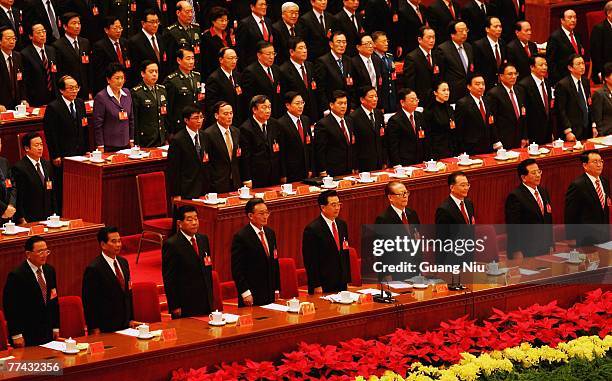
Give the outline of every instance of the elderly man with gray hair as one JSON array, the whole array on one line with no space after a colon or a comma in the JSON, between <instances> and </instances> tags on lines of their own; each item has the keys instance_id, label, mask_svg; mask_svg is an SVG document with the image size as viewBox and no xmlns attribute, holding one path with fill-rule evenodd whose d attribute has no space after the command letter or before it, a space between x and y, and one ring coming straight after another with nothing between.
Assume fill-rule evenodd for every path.
<instances>
[{"instance_id":1,"label":"elderly man with gray hair","mask_svg":"<svg viewBox=\"0 0 612 381\"><path fill-rule=\"evenodd\" d=\"M286 2L282 4L281 11L281 19L273 24L273 35L274 39L273 44L277 53L276 64L280 65L289 59L289 38L294 36L303 37L303 30L302 25L298 22L299 18L299 5L293 2Z\"/></svg>"},{"instance_id":2,"label":"elderly man with gray hair","mask_svg":"<svg viewBox=\"0 0 612 381\"><path fill-rule=\"evenodd\" d=\"M592 30L590 36L590 40L592 67L592 81L600 85L603 81L605 76L604 73L604 68L605 64L612 61L612 50L610 47L610 41L612 38L612 1L608 1L604 7L604 11L606 18L600 23L595 25Z\"/></svg>"}]
</instances>

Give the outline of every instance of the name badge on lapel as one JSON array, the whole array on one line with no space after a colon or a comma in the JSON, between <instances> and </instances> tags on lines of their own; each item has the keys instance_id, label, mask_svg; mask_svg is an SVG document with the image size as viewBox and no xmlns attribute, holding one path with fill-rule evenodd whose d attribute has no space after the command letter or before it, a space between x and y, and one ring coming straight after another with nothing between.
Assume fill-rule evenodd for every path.
<instances>
[{"instance_id":1,"label":"name badge on lapel","mask_svg":"<svg viewBox=\"0 0 612 381\"><path fill-rule=\"evenodd\" d=\"M162 115L166 115L167 113L167 109L165 105L162 105L160 108L160 114Z\"/></svg>"},{"instance_id":2,"label":"name badge on lapel","mask_svg":"<svg viewBox=\"0 0 612 381\"><path fill-rule=\"evenodd\" d=\"M449 126L451 130L456 128L456 126L454 120L451 119L449 122Z\"/></svg>"},{"instance_id":3,"label":"name badge on lapel","mask_svg":"<svg viewBox=\"0 0 612 381\"><path fill-rule=\"evenodd\" d=\"M89 64L89 58L87 54L83 54L81 57L81 60L82 64Z\"/></svg>"},{"instance_id":4,"label":"name badge on lapel","mask_svg":"<svg viewBox=\"0 0 612 381\"><path fill-rule=\"evenodd\" d=\"M207 152L205 152L203 153L202 162L204 163L208 163L209 161L209 156Z\"/></svg>"},{"instance_id":5,"label":"name badge on lapel","mask_svg":"<svg viewBox=\"0 0 612 381\"><path fill-rule=\"evenodd\" d=\"M392 80L396 80L397 78L396 72L394 71L392 72L391 73L391 78Z\"/></svg>"},{"instance_id":6,"label":"name badge on lapel","mask_svg":"<svg viewBox=\"0 0 612 381\"><path fill-rule=\"evenodd\" d=\"M474 216L472 216L471 219L471 223L472 225L476 224Z\"/></svg>"},{"instance_id":7,"label":"name badge on lapel","mask_svg":"<svg viewBox=\"0 0 612 381\"><path fill-rule=\"evenodd\" d=\"M381 127L379 131L379 134L382 138L385 134L385 128L383 127Z\"/></svg>"},{"instance_id":8,"label":"name badge on lapel","mask_svg":"<svg viewBox=\"0 0 612 381\"><path fill-rule=\"evenodd\" d=\"M546 211L548 214L552 214L552 211L551 206L552 205L548 204L546 206Z\"/></svg>"},{"instance_id":9,"label":"name badge on lapel","mask_svg":"<svg viewBox=\"0 0 612 381\"><path fill-rule=\"evenodd\" d=\"M204 258L204 265L207 266L212 266L212 260L210 255L205 255Z\"/></svg>"},{"instance_id":10,"label":"name badge on lapel","mask_svg":"<svg viewBox=\"0 0 612 381\"><path fill-rule=\"evenodd\" d=\"M199 44L196 44L194 47L194 54L200 54L200 48Z\"/></svg>"},{"instance_id":11,"label":"name badge on lapel","mask_svg":"<svg viewBox=\"0 0 612 381\"><path fill-rule=\"evenodd\" d=\"M12 188L12 184L11 180L7 178L6 180L5 178L5 186L8 190L8 188Z\"/></svg>"},{"instance_id":12,"label":"name badge on lapel","mask_svg":"<svg viewBox=\"0 0 612 381\"><path fill-rule=\"evenodd\" d=\"M346 85L349 86L353 86L353 81L352 77L348 76L346 78Z\"/></svg>"},{"instance_id":13,"label":"name badge on lapel","mask_svg":"<svg viewBox=\"0 0 612 381\"><path fill-rule=\"evenodd\" d=\"M607 196L607 205L608 207L612 207L612 201L609 196L608 198Z\"/></svg>"},{"instance_id":14,"label":"name badge on lapel","mask_svg":"<svg viewBox=\"0 0 612 381\"><path fill-rule=\"evenodd\" d=\"M440 70L439 72L439 68L438 65L434 65L433 70L433 74L439 74Z\"/></svg>"},{"instance_id":15,"label":"name badge on lapel","mask_svg":"<svg viewBox=\"0 0 612 381\"><path fill-rule=\"evenodd\" d=\"M95 16L97 16L99 13L98 7L97 6L93 6L92 10L92 14Z\"/></svg>"},{"instance_id":16,"label":"name badge on lapel","mask_svg":"<svg viewBox=\"0 0 612 381\"><path fill-rule=\"evenodd\" d=\"M312 90L316 90L317 88L316 82L314 80L312 81L311 82L311 88Z\"/></svg>"},{"instance_id":17,"label":"name badge on lapel","mask_svg":"<svg viewBox=\"0 0 612 381\"><path fill-rule=\"evenodd\" d=\"M354 145L355 143L355 136L353 136L355 135L351 136L351 144Z\"/></svg>"},{"instance_id":18,"label":"name badge on lapel","mask_svg":"<svg viewBox=\"0 0 612 381\"><path fill-rule=\"evenodd\" d=\"M396 14L395 12L392 17L392 21L393 23L397 23L399 19L398 16L397 12Z\"/></svg>"},{"instance_id":19,"label":"name badge on lapel","mask_svg":"<svg viewBox=\"0 0 612 381\"><path fill-rule=\"evenodd\" d=\"M526 109L523 105L521 108L521 116L526 116Z\"/></svg>"},{"instance_id":20,"label":"name badge on lapel","mask_svg":"<svg viewBox=\"0 0 612 381\"><path fill-rule=\"evenodd\" d=\"M276 247L273 252L273 257L274 259L278 259L278 253Z\"/></svg>"},{"instance_id":21,"label":"name badge on lapel","mask_svg":"<svg viewBox=\"0 0 612 381\"><path fill-rule=\"evenodd\" d=\"M51 67L51 71L52 73L56 73L57 71L57 67L55 63L52 63Z\"/></svg>"},{"instance_id":22,"label":"name badge on lapel","mask_svg":"<svg viewBox=\"0 0 612 381\"><path fill-rule=\"evenodd\" d=\"M23 79L23 75L21 71L18 71L16 77L17 81L21 81Z\"/></svg>"},{"instance_id":23,"label":"name badge on lapel","mask_svg":"<svg viewBox=\"0 0 612 381\"><path fill-rule=\"evenodd\" d=\"M280 94L281 90L280 84L277 84L276 91L277 94Z\"/></svg>"},{"instance_id":24,"label":"name badge on lapel","mask_svg":"<svg viewBox=\"0 0 612 381\"><path fill-rule=\"evenodd\" d=\"M343 238L342 249L345 250L349 250L349 244L345 237Z\"/></svg>"},{"instance_id":25,"label":"name badge on lapel","mask_svg":"<svg viewBox=\"0 0 612 381\"><path fill-rule=\"evenodd\" d=\"M489 124L494 124L494 119L493 115L489 115L489 116L488 120Z\"/></svg>"},{"instance_id":26,"label":"name badge on lapel","mask_svg":"<svg viewBox=\"0 0 612 381\"><path fill-rule=\"evenodd\" d=\"M305 141L307 145L311 143L311 140L310 135L306 135L305 137Z\"/></svg>"},{"instance_id":27,"label":"name badge on lapel","mask_svg":"<svg viewBox=\"0 0 612 381\"><path fill-rule=\"evenodd\" d=\"M54 299L57 298L57 292L56 288L52 288L54 289L51 289L50 294L50 299Z\"/></svg>"},{"instance_id":28,"label":"name badge on lapel","mask_svg":"<svg viewBox=\"0 0 612 381\"><path fill-rule=\"evenodd\" d=\"M236 157L241 157L241 149L239 146L236 151Z\"/></svg>"},{"instance_id":29,"label":"name badge on lapel","mask_svg":"<svg viewBox=\"0 0 612 381\"><path fill-rule=\"evenodd\" d=\"M237 95L241 95L242 94L242 90L240 86L236 86L235 89L235 91Z\"/></svg>"},{"instance_id":30,"label":"name badge on lapel","mask_svg":"<svg viewBox=\"0 0 612 381\"><path fill-rule=\"evenodd\" d=\"M419 129L418 131L418 135L419 139L424 139L425 137L425 131L423 129Z\"/></svg>"},{"instance_id":31,"label":"name badge on lapel","mask_svg":"<svg viewBox=\"0 0 612 381\"><path fill-rule=\"evenodd\" d=\"M53 188L53 184L51 180L47 180L46 183L46 190L52 190Z\"/></svg>"},{"instance_id":32,"label":"name badge on lapel","mask_svg":"<svg viewBox=\"0 0 612 381\"><path fill-rule=\"evenodd\" d=\"M88 126L88 121L87 117L83 117L81 120L81 126L84 127Z\"/></svg>"},{"instance_id":33,"label":"name badge on lapel","mask_svg":"<svg viewBox=\"0 0 612 381\"><path fill-rule=\"evenodd\" d=\"M123 110L119 112L118 116L119 120L125 121L123 120L128 120L128 113L125 111Z\"/></svg>"},{"instance_id":34,"label":"name badge on lapel","mask_svg":"<svg viewBox=\"0 0 612 381\"><path fill-rule=\"evenodd\" d=\"M272 146L273 150L273 152L277 153L278 151L279 153L280 147L279 149L279 145L275 140Z\"/></svg>"}]
</instances>

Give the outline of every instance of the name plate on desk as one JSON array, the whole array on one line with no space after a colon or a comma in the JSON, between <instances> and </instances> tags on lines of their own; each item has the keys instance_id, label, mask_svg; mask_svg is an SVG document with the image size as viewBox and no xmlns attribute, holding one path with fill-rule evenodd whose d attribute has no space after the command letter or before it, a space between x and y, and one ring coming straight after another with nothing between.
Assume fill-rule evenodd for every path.
<instances>
[{"instance_id":1,"label":"name plate on desk","mask_svg":"<svg viewBox=\"0 0 612 381\"><path fill-rule=\"evenodd\" d=\"M551 154L554 155L559 155L563 153L562 147L554 147L552 148L551 149Z\"/></svg>"},{"instance_id":2,"label":"name plate on desk","mask_svg":"<svg viewBox=\"0 0 612 381\"><path fill-rule=\"evenodd\" d=\"M243 315L239 316L237 321L236 324L236 325L240 327L244 327L253 326L253 320L252 315L248 314L249 315Z\"/></svg>"},{"instance_id":3,"label":"name plate on desk","mask_svg":"<svg viewBox=\"0 0 612 381\"><path fill-rule=\"evenodd\" d=\"M589 141L588 141L583 144L584 150L588 150L595 149L595 144L593 142Z\"/></svg>"},{"instance_id":4,"label":"name plate on desk","mask_svg":"<svg viewBox=\"0 0 612 381\"><path fill-rule=\"evenodd\" d=\"M385 173L379 173L381 174L377 174L377 182L386 182L390 180L389 174Z\"/></svg>"},{"instance_id":5,"label":"name plate on desk","mask_svg":"<svg viewBox=\"0 0 612 381\"><path fill-rule=\"evenodd\" d=\"M445 283L441 283L443 284L435 284L434 291L435 292L440 294L447 293L449 292L448 285Z\"/></svg>"},{"instance_id":6,"label":"name plate on desk","mask_svg":"<svg viewBox=\"0 0 612 381\"><path fill-rule=\"evenodd\" d=\"M35 225L30 228L29 235L39 235L44 233L44 225Z\"/></svg>"},{"instance_id":7,"label":"name plate on desk","mask_svg":"<svg viewBox=\"0 0 612 381\"><path fill-rule=\"evenodd\" d=\"M519 158L517 158L521 161L525 160L529 158L529 153L525 151L520 151L519 154Z\"/></svg>"},{"instance_id":8,"label":"name plate on desk","mask_svg":"<svg viewBox=\"0 0 612 381\"><path fill-rule=\"evenodd\" d=\"M278 198L278 194L277 191L271 190L272 191L268 191L264 192L263 200L273 200Z\"/></svg>"},{"instance_id":9,"label":"name plate on desk","mask_svg":"<svg viewBox=\"0 0 612 381\"><path fill-rule=\"evenodd\" d=\"M373 298L371 294L361 294L363 295L359 295L358 304L372 304L373 302Z\"/></svg>"},{"instance_id":10,"label":"name plate on desk","mask_svg":"<svg viewBox=\"0 0 612 381\"><path fill-rule=\"evenodd\" d=\"M4 113L0 113L0 120L3 121L8 121L16 119L14 117L14 116L13 112L2 112Z\"/></svg>"},{"instance_id":11,"label":"name plate on desk","mask_svg":"<svg viewBox=\"0 0 612 381\"><path fill-rule=\"evenodd\" d=\"M449 172L453 172L458 170L458 166L457 162L453 161L450 161L445 163L446 167L446 171Z\"/></svg>"},{"instance_id":12,"label":"name plate on desk","mask_svg":"<svg viewBox=\"0 0 612 381\"><path fill-rule=\"evenodd\" d=\"M228 197L226 200L226 205L230 206L235 205L241 204L240 203L240 201L238 197Z\"/></svg>"},{"instance_id":13,"label":"name plate on desk","mask_svg":"<svg viewBox=\"0 0 612 381\"><path fill-rule=\"evenodd\" d=\"M302 195L309 194L310 192L310 187L307 185L301 185L303 186L298 186L296 191L297 193L297 195Z\"/></svg>"},{"instance_id":14,"label":"name plate on desk","mask_svg":"<svg viewBox=\"0 0 612 381\"><path fill-rule=\"evenodd\" d=\"M352 186L352 182L348 180L340 180L338 184L338 189L342 189L349 188Z\"/></svg>"},{"instance_id":15,"label":"name plate on desk","mask_svg":"<svg viewBox=\"0 0 612 381\"><path fill-rule=\"evenodd\" d=\"M161 338L165 341L170 341L175 340L177 339L177 335L176 330L175 328L168 328L170 329L166 329L162 330Z\"/></svg>"},{"instance_id":16,"label":"name plate on desk","mask_svg":"<svg viewBox=\"0 0 612 381\"><path fill-rule=\"evenodd\" d=\"M510 267L507 271L505 277L506 286L507 285L517 283L521 278L520 270L518 266L514 266L516 267Z\"/></svg>"},{"instance_id":17,"label":"name plate on desk","mask_svg":"<svg viewBox=\"0 0 612 381\"><path fill-rule=\"evenodd\" d=\"M128 160L128 159L127 155L120 154L116 154L111 156L111 163L118 163L127 162Z\"/></svg>"},{"instance_id":18,"label":"name plate on desk","mask_svg":"<svg viewBox=\"0 0 612 381\"><path fill-rule=\"evenodd\" d=\"M99 354L104 353L105 350L104 345L102 341L97 342L89 343L88 349L87 353L91 355Z\"/></svg>"},{"instance_id":19,"label":"name plate on desk","mask_svg":"<svg viewBox=\"0 0 612 381\"><path fill-rule=\"evenodd\" d=\"M76 219L74 220L70 220L68 226L71 229L84 227L84 224L82 219Z\"/></svg>"},{"instance_id":20,"label":"name plate on desk","mask_svg":"<svg viewBox=\"0 0 612 381\"><path fill-rule=\"evenodd\" d=\"M162 150L158 149L154 149L148 152L150 152L150 158L161 158L163 157Z\"/></svg>"},{"instance_id":21,"label":"name plate on desk","mask_svg":"<svg viewBox=\"0 0 612 381\"><path fill-rule=\"evenodd\" d=\"M421 169L416 169L412 171L412 173L411 177L419 177L424 175L424 171Z\"/></svg>"},{"instance_id":22,"label":"name plate on desk","mask_svg":"<svg viewBox=\"0 0 612 381\"><path fill-rule=\"evenodd\" d=\"M315 312L315 308L314 303L306 302L302 302L301 304L300 302L299 314L302 315L307 315L314 314Z\"/></svg>"}]
</instances>

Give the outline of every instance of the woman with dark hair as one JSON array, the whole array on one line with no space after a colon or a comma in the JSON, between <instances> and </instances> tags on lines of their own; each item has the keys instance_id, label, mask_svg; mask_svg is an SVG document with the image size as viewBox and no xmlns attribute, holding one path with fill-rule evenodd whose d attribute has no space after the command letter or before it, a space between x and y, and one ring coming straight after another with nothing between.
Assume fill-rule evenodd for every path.
<instances>
[{"instance_id":1,"label":"woman with dark hair","mask_svg":"<svg viewBox=\"0 0 612 381\"><path fill-rule=\"evenodd\" d=\"M435 100L430 107L425 110L426 125L428 129L432 158L436 160L453 156L456 152L456 146L454 114L453 110L448 101L450 96L450 90L447 82L439 82L434 87L434 92Z\"/></svg>"},{"instance_id":2,"label":"woman with dark hair","mask_svg":"<svg viewBox=\"0 0 612 381\"><path fill-rule=\"evenodd\" d=\"M229 11L225 8L216 6L210 9L209 16L211 23L211 27L202 34L202 40L204 52L202 59L202 78L208 77L219 65L217 58L219 50L224 47L232 47L236 45L233 27L228 28L229 22Z\"/></svg>"},{"instance_id":3,"label":"woman with dark hair","mask_svg":"<svg viewBox=\"0 0 612 381\"><path fill-rule=\"evenodd\" d=\"M129 89L123 87L126 80L126 69L121 65L117 63L112 63L107 66L106 73L107 87L98 92L94 99L93 121L95 146L99 149L108 152L113 152L133 146L134 138L134 124L132 106L132 100Z\"/></svg>"}]
</instances>

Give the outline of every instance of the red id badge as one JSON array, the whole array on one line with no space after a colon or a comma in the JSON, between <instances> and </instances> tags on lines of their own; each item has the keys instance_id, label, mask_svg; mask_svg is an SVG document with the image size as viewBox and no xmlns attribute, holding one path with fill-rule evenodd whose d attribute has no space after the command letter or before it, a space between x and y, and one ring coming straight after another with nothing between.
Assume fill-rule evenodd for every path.
<instances>
[{"instance_id":1,"label":"red id badge","mask_svg":"<svg viewBox=\"0 0 612 381\"><path fill-rule=\"evenodd\" d=\"M119 120L128 120L128 113L125 111L120 111L118 115Z\"/></svg>"},{"instance_id":2,"label":"red id badge","mask_svg":"<svg viewBox=\"0 0 612 381\"><path fill-rule=\"evenodd\" d=\"M204 258L204 265L207 266L212 266L212 260L210 255L206 255Z\"/></svg>"}]
</instances>

